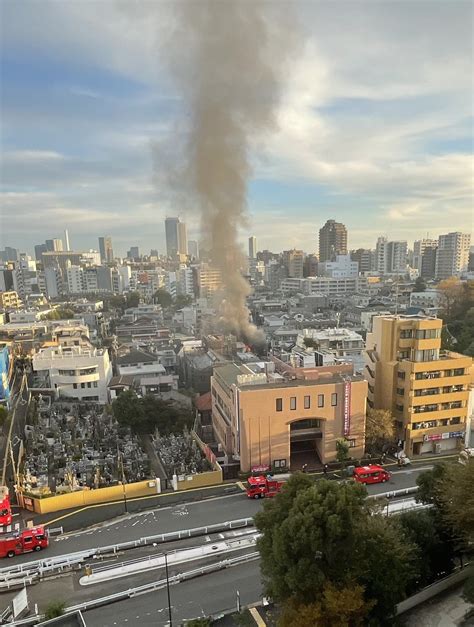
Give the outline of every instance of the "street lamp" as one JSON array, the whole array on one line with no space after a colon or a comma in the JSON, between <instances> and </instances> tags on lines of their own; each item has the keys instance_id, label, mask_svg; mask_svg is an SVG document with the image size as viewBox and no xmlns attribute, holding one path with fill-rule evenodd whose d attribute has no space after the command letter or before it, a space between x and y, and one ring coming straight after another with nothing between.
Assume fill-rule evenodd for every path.
<instances>
[{"instance_id":1,"label":"street lamp","mask_svg":"<svg viewBox=\"0 0 474 627\"><path fill-rule=\"evenodd\" d=\"M168 567L167 554L166 552L164 553L165 565L166 578L167 592L168 605L169 623L170 627L172 627L172 617L171 606L170 593L169 576Z\"/></svg>"}]
</instances>

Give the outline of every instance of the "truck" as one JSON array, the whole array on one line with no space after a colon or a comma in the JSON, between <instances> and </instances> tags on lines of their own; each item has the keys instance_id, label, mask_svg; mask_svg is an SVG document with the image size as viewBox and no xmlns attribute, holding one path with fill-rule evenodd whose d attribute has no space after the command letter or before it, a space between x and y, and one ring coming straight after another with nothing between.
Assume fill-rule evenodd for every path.
<instances>
[{"instance_id":1,"label":"truck","mask_svg":"<svg viewBox=\"0 0 474 627\"><path fill-rule=\"evenodd\" d=\"M264 476L263 474L258 476L252 476L248 478L246 490L247 497L255 499L272 497L279 493L284 483L283 481L279 481L275 479L270 475Z\"/></svg>"},{"instance_id":2,"label":"truck","mask_svg":"<svg viewBox=\"0 0 474 627\"><path fill-rule=\"evenodd\" d=\"M9 526L12 522L12 516L10 500L9 495L9 490L7 486L0 486L0 533L4 526Z\"/></svg>"},{"instance_id":3,"label":"truck","mask_svg":"<svg viewBox=\"0 0 474 627\"><path fill-rule=\"evenodd\" d=\"M35 551L39 551L45 548L49 545L49 538L48 531L42 526L37 526L0 537L0 558L5 557L11 558L24 553Z\"/></svg>"}]
</instances>

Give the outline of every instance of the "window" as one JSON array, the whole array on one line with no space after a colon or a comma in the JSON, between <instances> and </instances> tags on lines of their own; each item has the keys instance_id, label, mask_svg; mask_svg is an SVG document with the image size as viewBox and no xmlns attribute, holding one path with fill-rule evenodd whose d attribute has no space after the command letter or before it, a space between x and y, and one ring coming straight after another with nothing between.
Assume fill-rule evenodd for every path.
<instances>
[{"instance_id":1,"label":"window","mask_svg":"<svg viewBox=\"0 0 474 627\"><path fill-rule=\"evenodd\" d=\"M311 405L311 400L310 396L305 396L304 399L304 408L306 409L310 409Z\"/></svg>"},{"instance_id":2,"label":"window","mask_svg":"<svg viewBox=\"0 0 474 627\"><path fill-rule=\"evenodd\" d=\"M464 368L455 368L453 372L453 376L462 376L466 373L465 372Z\"/></svg>"},{"instance_id":3,"label":"window","mask_svg":"<svg viewBox=\"0 0 474 627\"><path fill-rule=\"evenodd\" d=\"M333 406L337 406L338 398L338 397L337 393L332 393L331 396L331 405Z\"/></svg>"},{"instance_id":4,"label":"window","mask_svg":"<svg viewBox=\"0 0 474 627\"><path fill-rule=\"evenodd\" d=\"M417 330L416 333L416 339L434 339L440 337L440 329L424 329L422 330Z\"/></svg>"},{"instance_id":5,"label":"window","mask_svg":"<svg viewBox=\"0 0 474 627\"><path fill-rule=\"evenodd\" d=\"M406 376L405 372L402 371L398 371L397 373L397 377L402 380L405 380Z\"/></svg>"},{"instance_id":6,"label":"window","mask_svg":"<svg viewBox=\"0 0 474 627\"><path fill-rule=\"evenodd\" d=\"M296 397L290 397L290 410L296 410Z\"/></svg>"},{"instance_id":7,"label":"window","mask_svg":"<svg viewBox=\"0 0 474 627\"><path fill-rule=\"evenodd\" d=\"M396 404L396 410L402 412L403 412L403 404Z\"/></svg>"},{"instance_id":8,"label":"window","mask_svg":"<svg viewBox=\"0 0 474 627\"><path fill-rule=\"evenodd\" d=\"M347 441L349 448L355 448L356 446L356 440L354 439L348 439Z\"/></svg>"},{"instance_id":9,"label":"window","mask_svg":"<svg viewBox=\"0 0 474 627\"><path fill-rule=\"evenodd\" d=\"M318 407L320 408L324 407L324 394L319 394L318 397Z\"/></svg>"},{"instance_id":10,"label":"window","mask_svg":"<svg viewBox=\"0 0 474 627\"><path fill-rule=\"evenodd\" d=\"M85 387L85 383L81 383L81 388L84 389Z\"/></svg>"},{"instance_id":11,"label":"window","mask_svg":"<svg viewBox=\"0 0 474 627\"><path fill-rule=\"evenodd\" d=\"M402 329L400 332L400 339L408 339L413 337L413 333L412 329Z\"/></svg>"},{"instance_id":12,"label":"window","mask_svg":"<svg viewBox=\"0 0 474 627\"><path fill-rule=\"evenodd\" d=\"M286 468L286 459L281 459L279 460L275 460L274 463L274 467L277 468Z\"/></svg>"},{"instance_id":13,"label":"window","mask_svg":"<svg viewBox=\"0 0 474 627\"><path fill-rule=\"evenodd\" d=\"M403 350L398 352L398 359L401 360L405 359L409 359L410 355L410 350Z\"/></svg>"},{"instance_id":14,"label":"window","mask_svg":"<svg viewBox=\"0 0 474 627\"><path fill-rule=\"evenodd\" d=\"M98 386L98 382L96 381L93 382L93 387L97 388Z\"/></svg>"},{"instance_id":15,"label":"window","mask_svg":"<svg viewBox=\"0 0 474 627\"><path fill-rule=\"evenodd\" d=\"M459 417L453 417L455 418L451 418L450 423L452 425L456 425L461 423L461 418Z\"/></svg>"},{"instance_id":16,"label":"window","mask_svg":"<svg viewBox=\"0 0 474 627\"><path fill-rule=\"evenodd\" d=\"M397 394L403 396L404 394L404 388L397 388L396 390Z\"/></svg>"},{"instance_id":17,"label":"window","mask_svg":"<svg viewBox=\"0 0 474 627\"><path fill-rule=\"evenodd\" d=\"M277 412L281 412L283 409L283 405L282 398L277 398L276 401L276 410Z\"/></svg>"},{"instance_id":18,"label":"window","mask_svg":"<svg viewBox=\"0 0 474 627\"><path fill-rule=\"evenodd\" d=\"M73 389L77 389L77 383L73 383Z\"/></svg>"}]
</instances>

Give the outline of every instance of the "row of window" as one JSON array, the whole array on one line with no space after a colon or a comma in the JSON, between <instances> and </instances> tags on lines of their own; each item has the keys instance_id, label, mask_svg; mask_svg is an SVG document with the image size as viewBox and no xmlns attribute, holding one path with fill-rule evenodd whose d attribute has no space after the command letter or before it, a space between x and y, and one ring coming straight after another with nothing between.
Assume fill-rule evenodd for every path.
<instances>
[{"instance_id":1,"label":"row of window","mask_svg":"<svg viewBox=\"0 0 474 627\"><path fill-rule=\"evenodd\" d=\"M325 394L317 394L317 408L325 408ZM311 409L311 397L307 394L304 398L304 404L303 402L304 409ZM279 412L283 411L283 398L276 398L276 411ZM290 397L290 410L297 410L297 397L293 396L295 397ZM331 393L331 406L337 406L338 402L338 393Z\"/></svg>"},{"instance_id":2,"label":"row of window","mask_svg":"<svg viewBox=\"0 0 474 627\"><path fill-rule=\"evenodd\" d=\"M90 367L92 368L87 368L79 370L72 369L62 370L58 370L59 375L64 376L85 376L98 373L97 372L97 367Z\"/></svg>"},{"instance_id":3,"label":"row of window","mask_svg":"<svg viewBox=\"0 0 474 627\"><path fill-rule=\"evenodd\" d=\"M463 407L463 401L452 401L454 402L449 402L438 404L428 404L414 407L414 413L420 413L431 412L441 410L441 411L454 409L458 409Z\"/></svg>"},{"instance_id":4,"label":"row of window","mask_svg":"<svg viewBox=\"0 0 474 627\"><path fill-rule=\"evenodd\" d=\"M89 388L93 387L96 388L98 387L98 382L96 381L92 382L82 383L80 385L81 389ZM73 389L78 389L78 385L77 383L73 383Z\"/></svg>"},{"instance_id":5,"label":"row of window","mask_svg":"<svg viewBox=\"0 0 474 627\"><path fill-rule=\"evenodd\" d=\"M400 332L400 339L408 339L412 338L421 339L435 339L441 337L441 329L426 329L418 330L414 331L413 329L402 329Z\"/></svg>"},{"instance_id":6,"label":"row of window","mask_svg":"<svg viewBox=\"0 0 474 627\"><path fill-rule=\"evenodd\" d=\"M455 369L447 370L443 372L439 371L423 372L415 373L415 380L425 380L441 378L442 376L446 377L455 376L462 376L466 373L464 368L457 368ZM397 371L397 377L401 380L405 380L407 374L403 371Z\"/></svg>"},{"instance_id":7,"label":"row of window","mask_svg":"<svg viewBox=\"0 0 474 627\"><path fill-rule=\"evenodd\" d=\"M448 426L461 424L461 417L453 417L455 418L428 421L418 422L412 423L412 429L415 430L432 428Z\"/></svg>"},{"instance_id":8,"label":"row of window","mask_svg":"<svg viewBox=\"0 0 474 627\"><path fill-rule=\"evenodd\" d=\"M441 388L428 388L414 391L414 395L418 397L418 396L422 396L433 395L444 393L450 393L464 391L464 387L461 383L460 385L450 386L444 386Z\"/></svg>"}]
</instances>

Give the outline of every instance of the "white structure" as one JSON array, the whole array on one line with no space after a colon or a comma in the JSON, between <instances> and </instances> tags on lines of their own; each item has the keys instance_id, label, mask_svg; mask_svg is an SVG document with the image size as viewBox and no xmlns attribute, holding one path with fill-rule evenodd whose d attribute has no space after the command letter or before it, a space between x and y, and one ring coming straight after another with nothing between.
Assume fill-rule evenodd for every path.
<instances>
[{"instance_id":1,"label":"white structure","mask_svg":"<svg viewBox=\"0 0 474 627\"><path fill-rule=\"evenodd\" d=\"M97 250L90 249L89 251L81 253L81 262L82 262L86 264L97 266L101 264L101 259L100 252L96 251Z\"/></svg>"},{"instance_id":2,"label":"white structure","mask_svg":"<svg viewBox=\"0 0 474 627\"><path fill-rule=\"evenodd\" d=\"M421 292L412 292L410 295L410 307L433 308L441 308L443 301L443 297L442 293L437 290L428 290Z\"/></svg>"},{"instance_id":3,"label":"white structure","mask_svg":"<svg viewBox=\"0 0 474 627\"><path fill-rule=\"evenodd\" d=\"M406 271L407 263L407 241L388 241L386 237L379 237L376 246L376 255L375 270L381 274L403 273Z\"/></svg>"},{"instance_id":4,"label":"white structure","mask_svg":"<svg viewBox=\"0 0 474 627\"><path fill-rule=\"evenodd\" d=\"M310 295L321 294L334 297L343 295L356 293L367 286L367 279L363 277L341 278L319 277L309 277L304 279L298 278L289 278L282 280L280 287L283 294L300 293Z\"/></svg>"},{"instance_id":5,"label":"white structure","mask_svg":"<svg viewBox=\"0 0 474 627\"><path fill-rule=\"evenodd\" d=\"M191 306L187 306L177 311L173 316L173 322L182 330L189 333L193 333L196 326L197 320L197 313L196 308Z\"/></svg>"},{"instance_id":6,"label":"white structure","mask_svg":"<svg viewBox=\"0 0 474 627\"><path fill-rule=\"evenodd\" d=\"M422 257L424 253L426 248L436 248L438 244L438 241L434 239L423 239L414 241L413 258L413 267L421 272L422 262Z\"/></svg>"},{"instance_id":7,"label":"white structure","mask_svg":"<svg viewBox=\"0 0 474 627\"><path fill-rule=\"evenodd\" d=\"M296 344L300 349L305 349L309 352L314 350L316 366L330 365L337 362L348 362L353 363L355 371L361 371L364 367L364 361L363 352L365 348L365 344L362 336L351 329L343 328L330 328L322 330L310 329L304 329L298 333ZM305 341L309 340L315 345L311 348L306 347Z\"/></svg>"},{"instance_id":8,"label":"white structure","mask_svg":"<svg viewBox=\"0 0 474 627\"><path fill-rule=\"evenodd\" d=\"M435 275L438 280L447 278L458 275L467 270L469 261L470 245L470 233L453 232L445 235L440 235L438 243L438 248L436 258L436 268Z\"/></svg>"},{"instance_id":9,"label":"white structure","mask_svg":"<svg viewBox=\"0 0 474 627\"><path fill-rule=\"evenodd\" d=\"M158 356L138 350L132 350L127 354L118 358L116 362L118 375L132 375L135 384L139 386L143 395L148 393L157 394L178 389L178 375L167 374L165 366L160 363Z\"/></svg>"},{"instance_id":10,"label":"white structure","mask_svg":"<svg viewBox=\"0 0 474 627\"><path fill-rule=\"evenodd\" d=\"M352 261L350 254L346 255L337 255L335 261L329 261L323 262L318 265L318 273L320 276L334 278L350 278L357 277L359 273L359 265L357 261Z\"/></svg>"},{"instance_id":11,"label":"white structure","mask_svg":"<svg viewBox=\"0 0 474 627\"><path fill-rule=\"evenodd\" d=\"M44 387L54 390L58 398L63 397L87 401L94 401L103 404L108 402L108 391L107 387L112 377L112 368L107 350L99 349L89 346L61 346L49 347L42 350L33 357L33 369Z\"/></svg>"},{"instance_id":12,"label":"white structure","mask_svg":"<svg viewBox=\"0 0 474 627\"><path fill-rule=\"evenodd\" d=\"M85 288L83 269L81 266L74 265L70 265L67 269L66 273L67 279L68 288L68 292L72 294L78 294L83 292Z\"/></svg>"},{"instance_id":13,"label":"white structure","mask_svg":"<svg viewBox=\"0 0 474 627\"><path fill-rule=\"evenodd\" d=\"M250 236L248 242L249 251L248 255L250 259L255 259L257 255L257 238L254 236Z\"/></svg>"}]
</instances>

